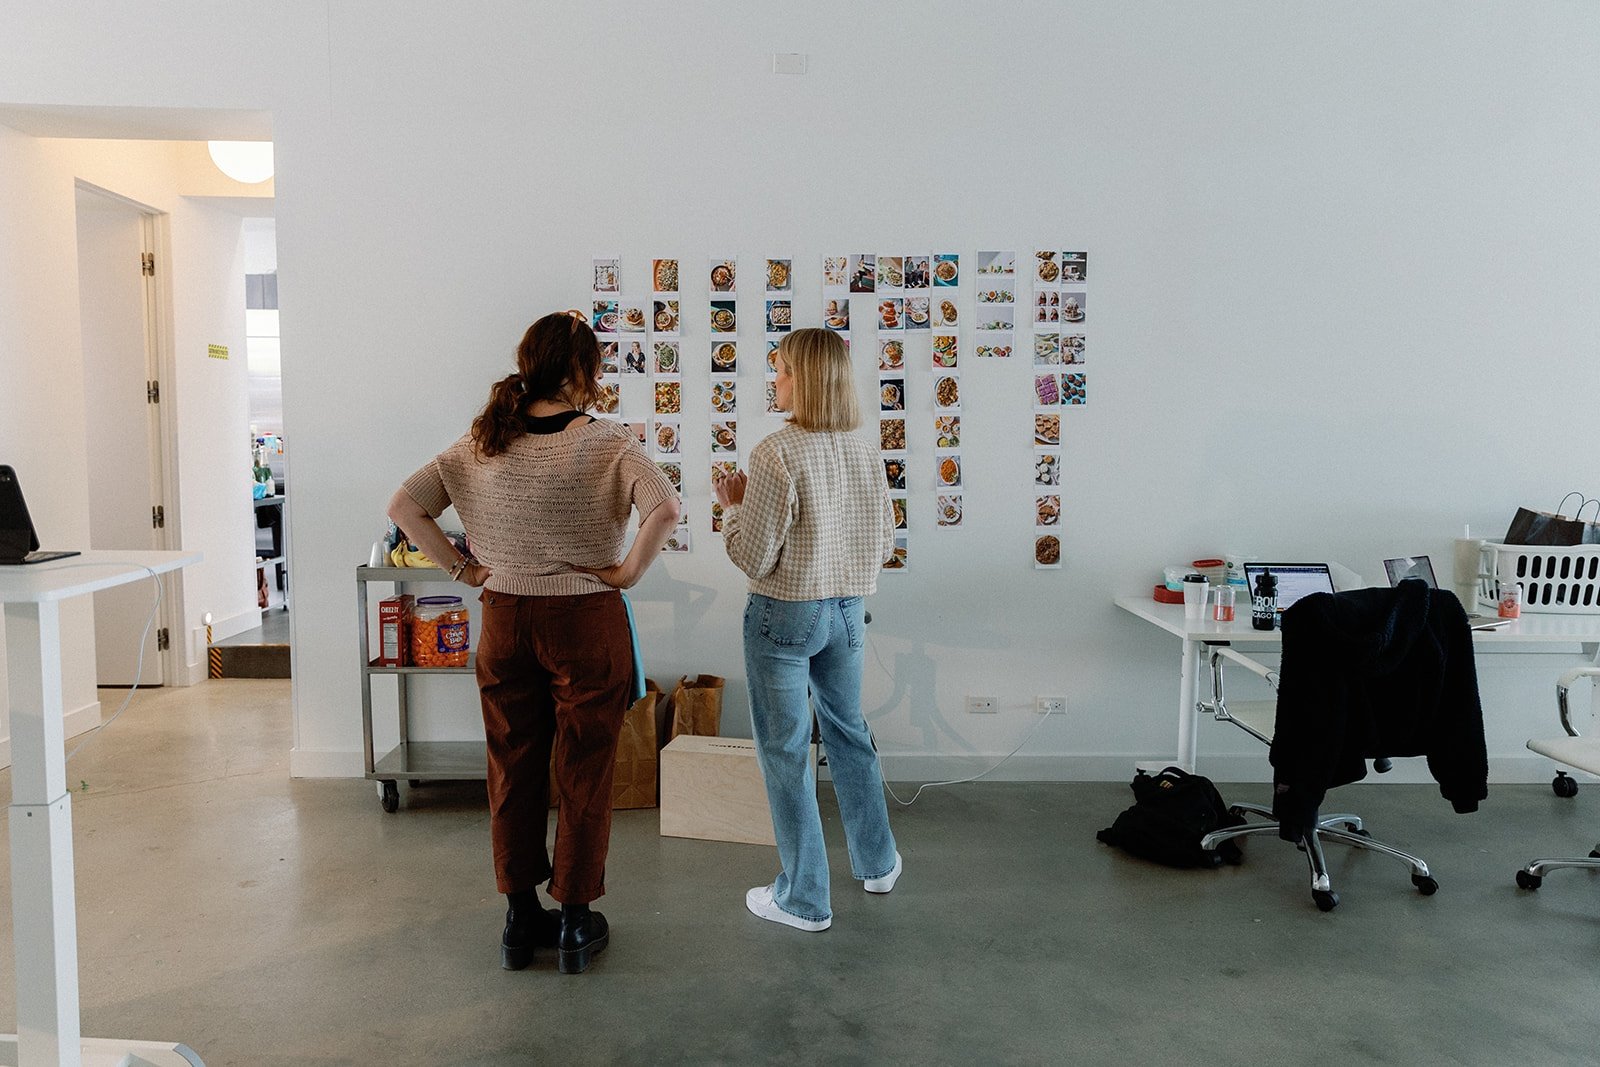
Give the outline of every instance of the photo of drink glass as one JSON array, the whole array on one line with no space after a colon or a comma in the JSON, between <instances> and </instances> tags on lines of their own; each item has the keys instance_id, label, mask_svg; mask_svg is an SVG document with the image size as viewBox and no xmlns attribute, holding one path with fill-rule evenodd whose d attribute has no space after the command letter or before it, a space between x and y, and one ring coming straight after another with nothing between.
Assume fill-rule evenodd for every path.
<instances>
[{"instance_id":1,"label":"photo of drink glass","mask_svg":"<svg viewBox=\"0 0 1600 1067\"><path fill-rule=\"evenodd\" d=\"M1235 618L1236 596L1236 589L1231 585L1222 585L1212 589L1212 617L1215 622L1233 622Z\"/></svg>"}]
</instances>

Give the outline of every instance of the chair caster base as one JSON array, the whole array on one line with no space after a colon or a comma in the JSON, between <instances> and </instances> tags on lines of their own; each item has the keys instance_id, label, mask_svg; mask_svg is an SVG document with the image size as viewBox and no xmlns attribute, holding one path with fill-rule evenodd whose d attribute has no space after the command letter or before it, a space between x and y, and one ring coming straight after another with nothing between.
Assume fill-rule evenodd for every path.
<instances>
[{"instance_id":1,"label":"chair caster base","mask_svg":"<svg viewBox=\"0 0 1600 1067\"><path fill-rule=\"evenodd\" d=\"M1430 896L1435 894L1440 886L1437 880L1430 876L1417 874L1413 874L1411 878L1412 883L1422 896Z\"/></svg>"},{"instance_id":2,"label":"chair caster base","mask_svg":"<svg viewBox=\"0 0 1600 1067\"><path fill-rule=\"evenodd\" d=\"M1537 890L1541 885L1543 880L1541 876L1535 875L1525 870L1517 870L1516 875L1516 885L1525 890Z\"/></svg>"},{"instance_id":3,"label":"chair caster base","mask_svg":"<svg viewBox=\"0 0 1600 1067\"><path fill-rule=\"evenodd\" d=\"M1564 772L1559 771L1551 783L1552 789L1556 797L1569 798L1576 796L1578 792L1578 782Z\"/></svg>"},{"instance_id":4,"label":"chair caster base","mask_svg":"<svg viewBox=\"0 0 1600 1067\"><path fill-rule=\"evenodd\" d=\"M1320 911L1330 912L1339 904L1339 898L1337 893L1331 890L1323 890L1317 889L1312 891L1313 900Z\"/></svg>"}]
</instances>

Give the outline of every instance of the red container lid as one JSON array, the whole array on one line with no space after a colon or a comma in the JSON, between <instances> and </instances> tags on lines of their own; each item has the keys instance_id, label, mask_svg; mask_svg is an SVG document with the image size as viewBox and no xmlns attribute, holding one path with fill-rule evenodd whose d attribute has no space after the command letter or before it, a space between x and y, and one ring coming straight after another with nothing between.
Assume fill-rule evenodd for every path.
<instances>
[{"instance_id":1,"label":"red container lid","mask_svg":"<svg viewBox=\"0 0 1600 1067\"><path fill-rule=\"evenodd\" d=\"M1170 590L1162 583L1155 586L1153 592L1153 599L1159 603L1180 604L1184 602L1184 594L1182 590Z\"/></svg>"},{"instance_id":2,"label":"red container lid","mask_svg":"<svg viewBox=\"0 0 1600 1067\"><path fill-rule=\"evenodd\" d=\"M1192 561L1191 566L1197 569L1206 569L1222 567L1226 565L1223 559L1217 558L1215 559L1200 559Z\"/></svg>"}]
</instances>

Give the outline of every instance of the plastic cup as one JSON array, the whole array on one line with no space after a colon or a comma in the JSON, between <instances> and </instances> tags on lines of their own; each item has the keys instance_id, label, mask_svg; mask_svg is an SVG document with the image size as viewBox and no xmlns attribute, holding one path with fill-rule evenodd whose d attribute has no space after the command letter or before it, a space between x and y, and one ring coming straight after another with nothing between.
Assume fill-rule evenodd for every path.
<instances>
[{"instance_id":1,"label":"plastic cup","mask_svg":"<svg viewBox=\"0 0 1600 1067\"><path fill-rule=\"evenodd\" d=\"M1186 621L1204 621L1205 611L1210 583L1205 576L1197 573L1186 574L1183 585L1185 614Z\"/></svg>"},{"instance_id":2,"label":"plastic cup","mask_svg":"<svg viewBox=\"0 0 1600 1067\"><path fill-rule=\"evenodd\" d=\"M1214 621L1231 623L1235 620L1236 598L1236 589L1230 585L1222 585L1212 590L1212 617Z\"/></svg>"}]
</instances>

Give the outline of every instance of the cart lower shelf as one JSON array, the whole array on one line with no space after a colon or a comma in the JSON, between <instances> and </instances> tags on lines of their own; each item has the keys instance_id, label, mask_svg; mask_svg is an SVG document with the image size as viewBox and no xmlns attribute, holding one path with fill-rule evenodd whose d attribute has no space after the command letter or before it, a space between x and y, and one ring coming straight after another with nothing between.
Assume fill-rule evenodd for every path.
<instances>
[{"instance_id":1,"label":"cart lower shelf","mask_svg":"<svg viewBox=\"0 0 1600 1067\"><path fill-rule=\"evenodd\" d=\"M365 776L379 783L380 804L387 813L398 809L398 781L484 780L486 776L486 743L479 741L460 742L408 742L400 744L375 762L374 769Z\"/></svg>"}]
</instances>

